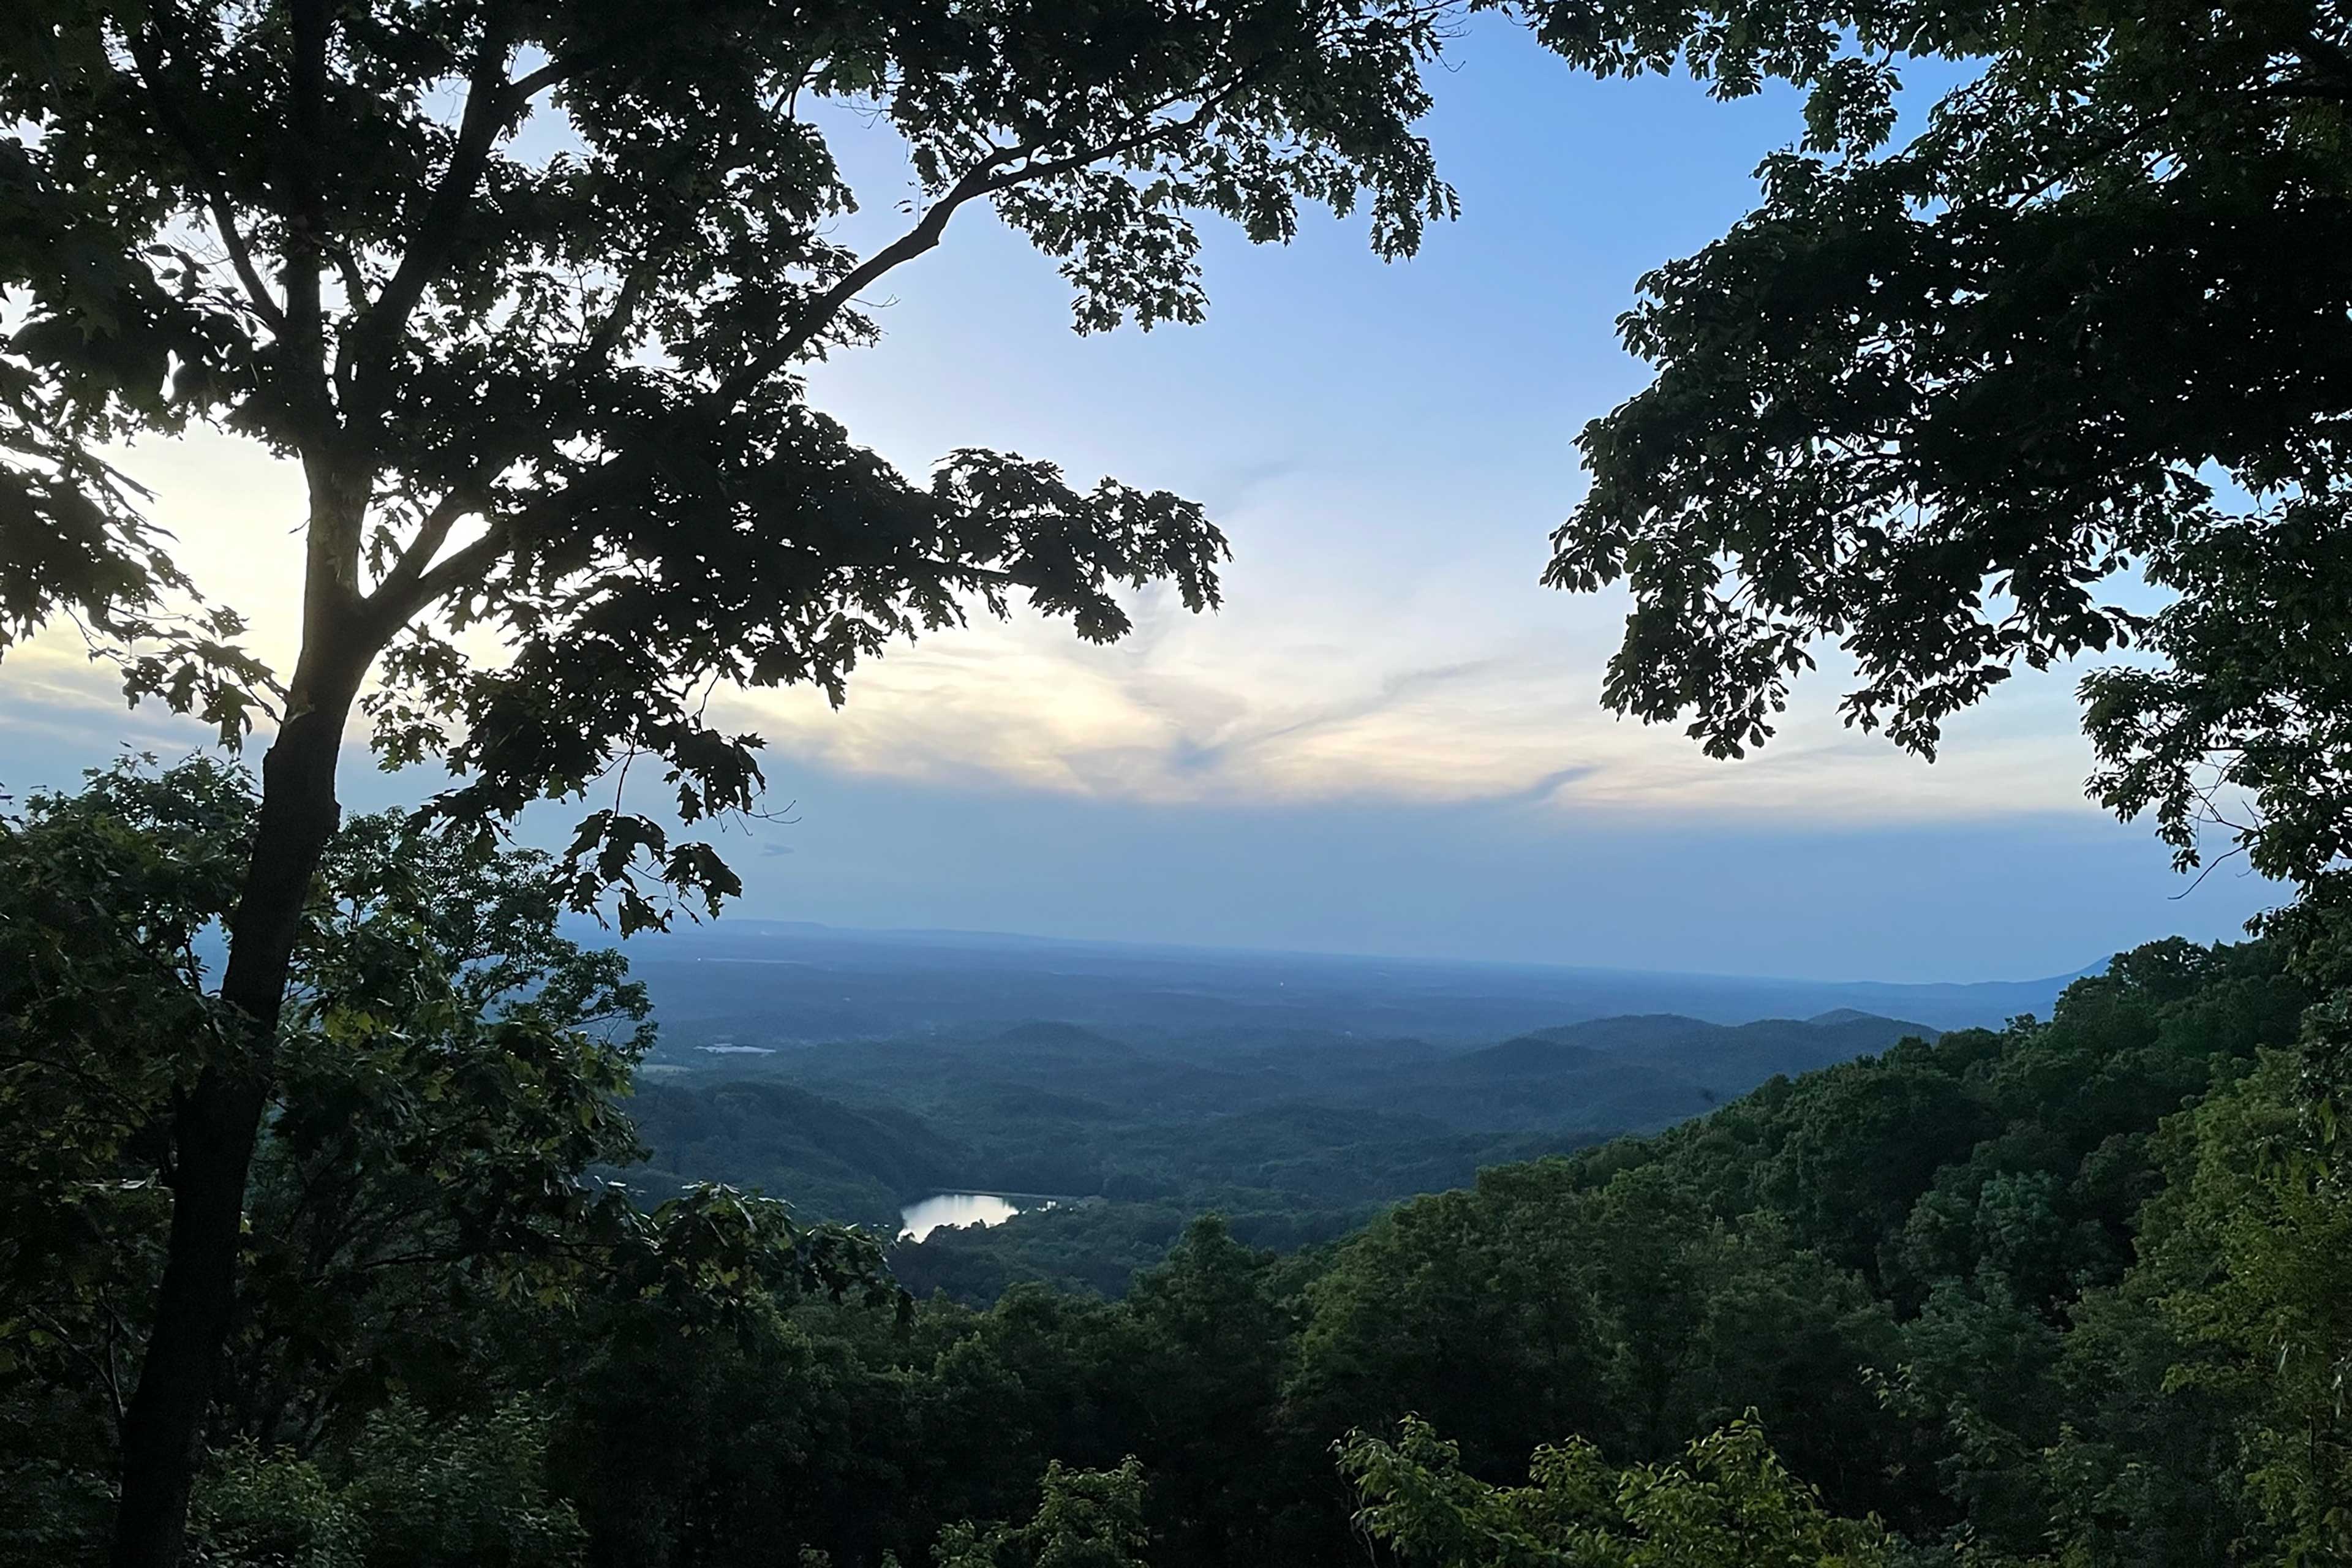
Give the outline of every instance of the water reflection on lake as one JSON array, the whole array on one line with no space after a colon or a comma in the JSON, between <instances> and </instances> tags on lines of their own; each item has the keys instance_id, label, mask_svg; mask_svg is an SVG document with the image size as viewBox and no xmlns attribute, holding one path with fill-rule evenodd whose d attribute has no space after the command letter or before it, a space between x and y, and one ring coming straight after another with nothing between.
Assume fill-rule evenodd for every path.
<instances>
[{"instance_id":1,"label":"water reflection on lake","mask_svg":"<svg viewBox=\"0 0 2352 1568\"><path fill-rule=\"evenodd\" d=\"M1017 1203L999 1194L981 1193L943 1193L901 1208L902 1238L919 1242L939 1226L995 1226L1028 1207L1053 1205L1033 1200Z\"/></svg>"}]
</instances>

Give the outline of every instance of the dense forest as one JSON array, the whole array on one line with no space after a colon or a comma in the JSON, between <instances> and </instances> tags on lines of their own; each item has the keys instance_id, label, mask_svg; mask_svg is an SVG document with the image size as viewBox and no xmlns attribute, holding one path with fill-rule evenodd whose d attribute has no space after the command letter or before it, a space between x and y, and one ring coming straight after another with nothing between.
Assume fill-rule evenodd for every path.
<instances>
[{"instance_id":1,"label":"dense forest","mask_svg":"<svg viewBox=\"0 0 2352 1568\"><path fill-rule=\"evenodd\" d=\"M2070 986L2050 1019L1953 1032L1769 1082L1666 1131L1503 1165L1312 1247L1254 1247L1202 1214L1117 1298L1016 1282L983 1310L898 1289L856 1234L799 1226L770 1201L703 1187L656 1205L587 1173L644 1171L627 1084L652 1039L619 962L562 938L537 857L434 851L392 818L362 818L338 838L305 950L298 1082L258 1152L246 1292L190 1517L198 1560L215 1564L923 1563L1340 1563L1381 1540L1409 1562L2198 1563L2334 1560L2352 1442L2339 1392L2352 1304L2352 1223L2323 1063L2293 1048L2312 994L2273 942L2147 945ZM194 763L103 774L79 795L35 797L0 839L10 1014L75 1047L74 1075L11 1075L7 1267L18 1312L5 1374L8 1561L71 1561L102 1539L123 1373L162 1234L144 1107L168 1092L188 1031L190 934L215 915L251 796L234 773ZM1783 1556L1662 1557L1714 1529L1751 1542L1787 1531ZM774 1128L816 1133L796 1089L767 1083Z\"/></svg>"},{"instance_id":2,"label":"dense forest","mask_svg":"<svg viewBox=\"0 0 2352 1568\"><path fill-rule=\"evenodd\" d=\"M648 1151L646 1167L621 1177L653 1194L709 1180L787 1197L804 1218L855 1222L890 1235L903 1206L942 1190L1034 1194L1025 1213L996 1228L945 1229L893 1251L891 1268L909 1288L983 1305L1021 1279L1117 1296L1136 1269L1157 1261L1193 1216L1215 1210L1244 1242L1283 1249L1337 1238L1397 1199L1468 1184L1482 1166L1573 1150L1619 1132L1664 1127L1780 1075L1839 1061L1936 1031L1892 1018L1843 1012L1726 1026L1670 1014L1601 1018L1468 1047L1302 1029L1231 1026L1122 1041L1073 1025L1047 1024L812 1045L749 1056L740 1046L698 1069L659 1047L644 1065L630 1111Z\"/></svg>"},{"instance_id":3,"label":"dense forest","mask_svg":"<svg viewBox=\"0 0 2352 1568\"><path fill-rule=\"evenodd\" d=\"M2352 1563L2352 17L2342 0L891 0L16 1L0 25L0 655L86 650L142 702L258 759L125 760L0 815L0 1554L132 1568L604 1567L1112 1568L1385 1560L1459 1568ZM1386 1063L1413 1108L1368 1148L1288 1110L1230 1148L1130 1113L1075 1137L1087 1095L1022 1148L934 1105L875 1105L854 1079L645 1084L652 1002L620 958L564 923L593 910L627 935L720 912L744 891L727 831L773 808L764 742L718 695L792 688L839 706L872 662L977 617L1023 616L1097 645L1221 605L1230 540L1192 499L960 443L910 476L820 407L818 365L871 344L907 267L990 221L1059 271L1082 333L1204 319L1204 225L1282 245L1321 212L1401 262L1461 208L1432 140L1434 77L1477 28L1511 29L1590 78L1681 75L1792 112L1745 218L1640 278L1619 332L1647 383L1578 437L1583 478L1541 580L1624 612L1600 701L1732 763L1770 743L1809 674L1843 681L1839 717L1928 760L2012 674L2076 665L2096 805L2147 823L2183 872L2238 859L2277 895L2243 945L2147 944L2069 986L2047 1017L1897 1041L1791 1076L1592 1071L1568 1087L1520 1069L1584 1047L1493 1032L1487 1080L1446 1079L1464 1061ZM949 1152L1119 1189L1182 1231L1089 1241L1091 1263L987 1260L918 1299L875 1236L680 1168L799 1171L847 1138L867 1163L814 1196L846 1214ZM300 579L262 636L205 584L122 454L194 431L283 465L302 505L221 528ZM337 790L366 755L404 809L347 816ZM1078 1076L1056 1025L991 1047ZM1159 1061L1166 1110L1226 1069ZM891 142L888 172L834 150L845 125Z\"/></svg>"}]
</instances>

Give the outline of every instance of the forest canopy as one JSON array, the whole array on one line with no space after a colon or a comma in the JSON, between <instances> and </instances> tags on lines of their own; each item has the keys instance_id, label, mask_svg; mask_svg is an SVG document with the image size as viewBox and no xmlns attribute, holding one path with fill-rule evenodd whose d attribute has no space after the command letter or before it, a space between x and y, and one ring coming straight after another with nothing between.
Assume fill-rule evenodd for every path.
<instances>
[{"instance_id":1,"label":"forest canopy","mask_svg":"<svg viewBox=\"0 0 2352 1568\"><path fill-rule=\"evenodd\" d=\"M353 820L331 846L287 1030L285 1089L258 1149L241 1296L192 1495L190 1549L217 1565L583 1564L923 1563L1339 1564L1370 1535L1411 1563L1733 1562L1764 1540L1790 1564L2324 1562L2352 1548L2340 1522L2352 1446L2336 1394L2352 1328L2352 1195L2324 1107L2343 1090L2292 1043L2313 994L2272 944L2142 947L2069 989L2051 1020L1951 1033L1767 1086L1669 1131L1483 1173L1474 1186L1405 1202L1337 1243L1277 1254L1204 1217L1118 1300L1020 1285L984 1310L895 1293L870 1242L722 1188L629 1201L635 1142L622 1090L645 1036L625 970L561 935L543 861L449 859L373 816ZM199 763L103 773L83 793L29 800L0 835L8 1070L0 1077L10 1319L0 1329L0 1478L12 1500L0 1560L72 1561L104 1542L123 1389L163 1259L156 1105L185 1071L191 939L226 898L250 787Z\"/></svg>"}]
</instances>

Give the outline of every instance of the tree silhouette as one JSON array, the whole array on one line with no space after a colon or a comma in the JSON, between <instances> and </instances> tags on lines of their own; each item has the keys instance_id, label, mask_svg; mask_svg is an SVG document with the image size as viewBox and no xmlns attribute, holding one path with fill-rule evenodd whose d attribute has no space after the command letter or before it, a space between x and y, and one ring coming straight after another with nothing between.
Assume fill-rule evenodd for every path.
<instances>
[{"instance_id":1,"label":"tree silhouette","mask_svg":"<svg viewBox=\"0 0 2352 1568\"><path fill-rule=\"evenodd\" d=\"M752 806L761 784L755 737L710 728L699 701L714 681L815 684L837 703L856 666L893 642L1023 601L1100 641L1127 629L1116 589L1164 581L1195 611L1214 605L1224 540L1192 502L1113 482L1074 489L1051 464L965 449L920 484L894 472L807 402L803 367L875 336L861 293L939 242L958 213L983 205L1062 265L1082 331L1198 319L1197 215L1229 217L1257 241L1286 238L1301 202L1368 209L1373 248L1398 257L1454 205L1412 124L1428 104L1417 72L1443 47L1445 7L1386 0L1168 6L1133 0L1092 5L493 0L240 0L129 7L32 0L0 23L1 285L21 319L0 365L0 640L70 614L121 662L129 691L205 715L233 741L267 708L276 716L219 997L245 1024L244 1049L208 1067L173 1104L170 1256L126 1428L117 1562L167 1565L179 1556L194 1443L233 1301L241 1206L304 897L337 818L335 769L356 710L386 763L438 762L455 780L430 805L454 834L488 834L535 799L576 796L622 757L656 763L683 823ZM299 654L281 683L240 647L236 613L205 604L103 453L108 440L203 423L300 462L308 489ZM717 853L624 805L586 815L561 868L575 903L614 892L625 929L662 920L665 898L719 903L737 884ZM856 201L814 118L825 105L866 109L905 138L922 189L903 234L863 256L827 236ZM478 663L458 637L494 633L505 657Z\"/></svg>"}]
</instances>

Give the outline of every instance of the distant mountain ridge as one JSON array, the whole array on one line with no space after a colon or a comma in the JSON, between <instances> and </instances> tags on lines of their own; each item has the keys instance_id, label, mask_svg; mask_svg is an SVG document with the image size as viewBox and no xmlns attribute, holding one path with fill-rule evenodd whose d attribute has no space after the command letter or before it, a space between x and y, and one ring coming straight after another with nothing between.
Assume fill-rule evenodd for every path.
<instances>
[{"instance_id":1,"label":"distant mountain ridge","mask_svg":"<svg viewBox=\"0 0 2352 1568\"><path fill-rule=\"evenodd\" d=\"M1806 1019L1763 1019L1730 1026L1675 1014L1628 1015L1538 1030L1483 1047L1368 1077L1355 1093L1361 1102L1412 1111L1460 1127L1505 1130L1577 1125L1637 1130L1663 1126L1747 1092L1778 1075L1790 1076L1882 1051L1906 1037L1936 1038L1940 1031L1916 1023L1844 1009Z\"/></svg>"},{"instance_id":2,"label":"distant mountain ridge","mask_svg":"<svg viewBox=\"0 0 2352 1568\"><path fill-rule=\"evenodd\" d=\"M688 1175L771 1185L816 1213L886 1224L898 1204L944 1190L1100 1194L1116 1201L1241 1202L1326 1214L1469 1181L1480 1166L1573 1149L1614 1133L1656 1130L1706 1112L1769 1079L1882 1051L1907 1036L1935 1037L1930 1026L1846 1009L1727 1026L1674 1013L1627 1015L1543 1027L1475 1045L1292 1027L1129 1039L1071 1022L1039 1020L877 1040L845 1040L713 1059L690 1047L666 1047L635 1107L654 1153L653 1185Z\"/></svg>"},{"instance_id":3,"label":"distant mountain ridge","mask_svg":"<svg viewBox=\"0 0 2352 1568\"><path fill-rule=\"evenodd\" d=\"M1739 1095L1777 1075L1792 1075L1881 1051L1907 1037L1933 1042L1943 1032L1922 1024L1848 1009L1836 1009L1805 1020L1765 1019L1729 1026L1669 1014L1596 1021L1544 1032L1547 1037L1637 1057L1647 1065L1672 1068L1721 1095Z\"/></svg>"},{"instance_id":4,"label":"distant mountain ridge","mask_svg":"<svg viewBox=\"0 0 2352 1568\"><path fill-rule=\"evenodd\" d=\"M1852 983L1169 947L957 932L879 932L730 918L712 926L634 937L624 949L669 1031L765 1046L1010 1027L1046 1017L1133 1042L1230 1032L1319 1031L1464 1045L1615 1016L1672 1014L1723 1026L1851 1012L1911 1020L1937 1029L2000 1025L2021 1012L2046 1016L2070 976L1960 984Z\"/></svg>"}]
</instances>

